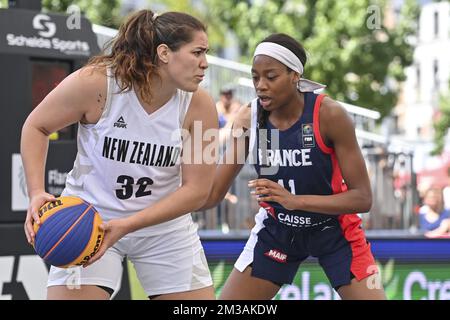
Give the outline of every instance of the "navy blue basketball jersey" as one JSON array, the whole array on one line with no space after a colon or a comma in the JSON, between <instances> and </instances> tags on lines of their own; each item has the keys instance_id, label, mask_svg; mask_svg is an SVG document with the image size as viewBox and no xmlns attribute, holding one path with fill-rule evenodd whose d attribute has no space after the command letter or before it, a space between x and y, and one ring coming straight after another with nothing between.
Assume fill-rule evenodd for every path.
<instances>
[{"instance_id":1,"label":"navy blue basketball jersey","mask_svg":"<svg viewBox=\"0 0 450 320\"><path fill-rule=\"evenodd\" d=\"M298 195L329 195L347 190L342 177L333 149L325 145L321 137L319 129L319 108L324 95L318 95L308 91L304 96L305 101L302 115L292 126L285 130L279 130L272 125L268 118L263 128L256 127L254 142L257 149L256 154L255 168L259 178L265 178L277 182L292 193ZM297 210L291 211L274 202L262 203L261 204L275 219L284 224L296 227L312 227L320 225L337 217L323 214ZM262 108L256 104L256 108ZM254 103L258 103L257 99Z\"/></svg>"}]
</instances>

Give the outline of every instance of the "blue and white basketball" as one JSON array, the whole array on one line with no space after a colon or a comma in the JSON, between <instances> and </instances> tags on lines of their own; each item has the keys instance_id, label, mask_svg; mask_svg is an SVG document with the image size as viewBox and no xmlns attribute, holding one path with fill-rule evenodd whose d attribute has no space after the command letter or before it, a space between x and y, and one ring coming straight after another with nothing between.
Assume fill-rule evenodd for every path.
<instances>
[{"instance_id":1,"label":"blue and white basketball","mask_svg":"<svg viewBox=\"0 0 450 320\"><path fill-rule=\"evenodd\" d=\"M37 254L49 264L58 267L65 268L84 264L98 251L104 236L104 231L99 228L102 220L98 212L92 205L81 199L76 197L63 196L58 198L53 202L47 202L39 209L40 225L34 224L35 238L34 247Z\"/></svg>"}]
</instances>

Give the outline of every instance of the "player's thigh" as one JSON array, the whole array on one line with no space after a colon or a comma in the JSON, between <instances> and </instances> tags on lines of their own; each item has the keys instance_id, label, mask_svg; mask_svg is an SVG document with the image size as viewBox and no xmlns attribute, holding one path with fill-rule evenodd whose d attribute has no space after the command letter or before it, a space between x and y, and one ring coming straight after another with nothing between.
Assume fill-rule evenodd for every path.
<instances>
[{"instance_id":1,"label":"player's thigh","mask_svg":"<svg viewBox=\"0 0 450 320\"><path fill-rule=\"evenodd\" d=\"M280 289L280 286L270 281L254 277L251 274L252 269L249 265L242 273L234 267L223 288L219 299L224 300L265 300L272 299Z\"/></svg>"},{"instance_id":2,"label":"player's thigh","mask_svg":"<svg viewBox=\"0 0 450 320\"><path fill-rule=\"evenodd\" d=\"M115 247L108 249L104 255L97 261L91 265L85 268L81 267L63 268L51 267L49 273L47 287L47 298L52 300L57 299L109 299L111 293L117 292L120 288L123 270L122 265L123 257Z\"/></svg>"},{"instance_id":3,"label":"player's thigh","mask_svg":"<svg viewBox=\"0 0 450 320\"><path fill-rule=\"evenodd\" d=\"M213 286L203 288L189 291L172 293L168 294L161 294L151 299L154 300L215 300L215 292Z\"/></svg>"},{"instance_id":4,"label":"player's thigh","mask_svg":"<svg viewBox=\"0 0 450 320\"><path fill-rule=\"evenodd\" d=\"M343 300L386 300L385 292L381 284L380 273L376 273L358 281L355 277L352 279L350 284L341 286L338 290L338 293Z\"/></svg>"},{"instance_id":5,"label":"player's thigh","mask_svg":"<svg viewBox=\"0 0 450 320\"><path fill-rule=\"evenodd\" d=\"M147 295L151 297L175 295L189 295L193 297L197 295L203 296L206 291L212 299L214 290L208 289L213 283L204 251L197 233L197 229L195 225L191 224L177 230L154 236L136 238L132 251L128 256L130 260L133 264L140 282Z\"/></svg>"},{"instance_id":6,"label":"player's thigh","mask_svg":"<svg viewBox=\"0 0 450 320\"><path fill-rule=\"evenodd\" d=\"M76 289L77 290L71 289L64 285L54 286L48 288L47 293L47 300L106 300L110 299L110 294L105 290L98 286L94 285L83 285Z\"/></svg>"}]
</instances>

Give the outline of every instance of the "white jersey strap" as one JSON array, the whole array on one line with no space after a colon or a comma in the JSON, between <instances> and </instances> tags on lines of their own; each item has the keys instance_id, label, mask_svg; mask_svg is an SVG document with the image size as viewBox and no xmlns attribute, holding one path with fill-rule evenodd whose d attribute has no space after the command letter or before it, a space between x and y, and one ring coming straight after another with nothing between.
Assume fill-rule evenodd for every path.
<instances>
[{"instance_id":1,"label":"white jersey strap","mask_svg":"<svg viewBox=\"0 0 450 320\"><path fill-rule=\"evenodd\" d=\"M250 164L255 164L257 159L256 156L257 156L256 152L257 152L256 144L257 124L258 126L257 119L257 112L258 110L257 99L254 99L251 103L251 119L250 134L249 149L249 153L248 160Z\"/></svg>"},{"instance_id":2,"label":"white jersey strap","mask_svg":"<svg viewBox=\"0 0 450 320\"><path fill-rule=\"evenodd\" d=\"M179 95L179 99L181 100L179 114L179 127L182 128L184 123L185 117L189 108L192 99L193 93L189 92L182 91L178 89L176 94Z\"/></svg>"},{"instance_id":3,"label":"white jersey strap","mask_svg":"<svg viewBox=\"0 0 450 320\"><path fill-rule=\"evenodd\" d=\"M115 79L115 78L112 71L110 67L106 68L107 88L107 94L104 109L101 118L106 118L108 115L110 111L111 107L112 95L113 95L115 86L114 87Z\"/></svg>"}]
</instances>

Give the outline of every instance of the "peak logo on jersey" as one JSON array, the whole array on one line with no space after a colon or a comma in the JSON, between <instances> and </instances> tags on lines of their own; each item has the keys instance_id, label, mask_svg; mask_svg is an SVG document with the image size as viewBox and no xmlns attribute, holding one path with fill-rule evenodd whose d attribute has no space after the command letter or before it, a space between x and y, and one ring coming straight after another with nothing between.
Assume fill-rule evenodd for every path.
<instances>
[{"instance_id":1,"label":"peak logo on jersey","mask_svg":"<svg viewBox=\"0 0 450 320\"><path fill-rule=\"evenodd\" d=\"M278 262L282 263L286 263L287 258L287 254L281 252L276 249L272 249L265 253L264 254L264 255Z\"/></svg>"},{"instance_id":2,"label":"peak logo on jersey","mask_svg":"<svg viewBox=\"0 0 450 320\"><path fill-rule=\"evenodd\" d=\"M120 118L114 123L114 127L121 128L126 128L127 126L127 125L124 120L122 115L121 117L120 115Z\"/></svg>"}]
</instances>

